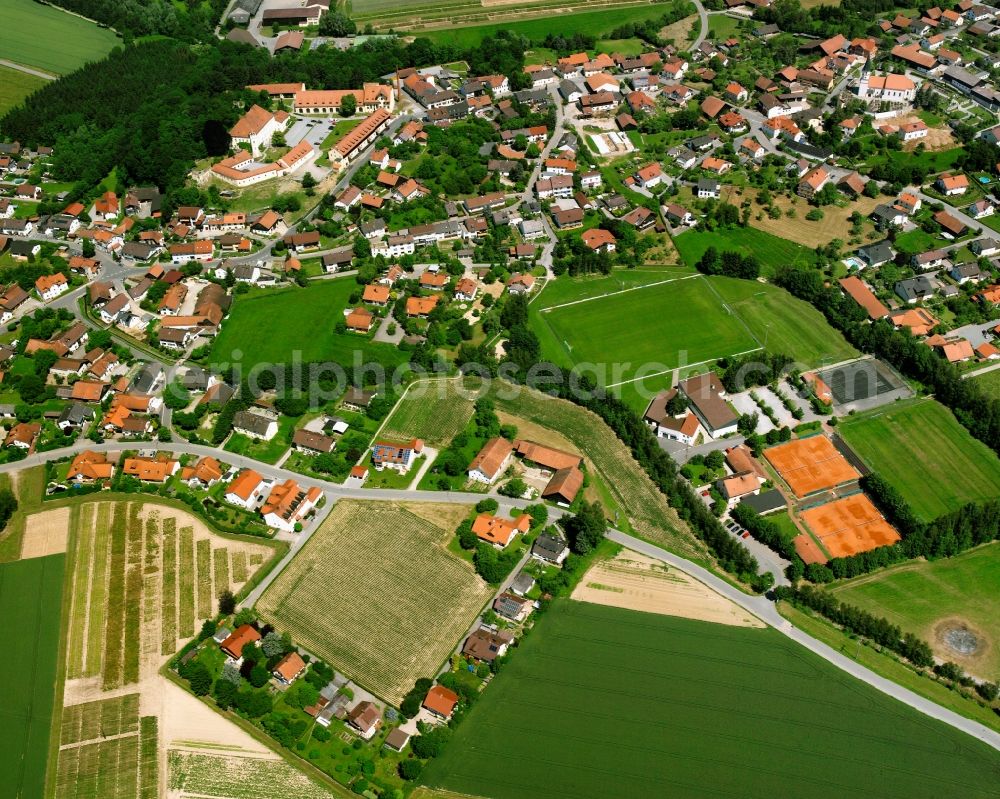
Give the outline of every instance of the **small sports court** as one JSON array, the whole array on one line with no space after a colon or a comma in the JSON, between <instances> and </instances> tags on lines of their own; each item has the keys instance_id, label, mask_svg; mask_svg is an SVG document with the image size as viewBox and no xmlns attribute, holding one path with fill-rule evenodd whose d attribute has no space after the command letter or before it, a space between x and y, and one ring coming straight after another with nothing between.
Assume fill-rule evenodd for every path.
<instances>
[{"instance_id":1,"label":"small sports court","mask_svg":"<svg viewBox=\"0 0 1000 799\"><path fill-rule=\"evenodd\" d=\"M795 440L765 450L764 455L797 497L801 498L813 493L835 487L858 479L861 475L834 446L828 438L822 435L816 435L807 438Z\"/></svg>"},{"instance_id":2,"label":"small sports court","mask_svg":"<svg viewBox=\"0 0 1000 799\"><path fill-rule=\"evenodd\" d=\"M910 397L914 394L909 387L888 365L877 359L868 358L854 361L817 372L819 376L829 387L832 395L834 409L837 414L874 408L902 398Z\"/></svg>"},{"instance_id":3,"label":"small sports court","mask_svg":"<svg viewBox=\"0 0 1000 799\"><path fill-rule=\"evenodd\" d=\"M801 519L819 540L832 558L849 556L900 541L900 535L881 515L865 494L859 493L800 512Z\"/></svg>"}]
</instances>

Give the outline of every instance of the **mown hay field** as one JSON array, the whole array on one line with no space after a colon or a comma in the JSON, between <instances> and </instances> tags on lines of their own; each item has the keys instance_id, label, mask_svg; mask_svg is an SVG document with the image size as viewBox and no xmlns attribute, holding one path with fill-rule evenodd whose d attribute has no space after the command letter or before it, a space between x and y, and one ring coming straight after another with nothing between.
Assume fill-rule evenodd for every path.
<instances>
[{"instance_id":1,"label":"mown hay field","mask_svg":"<svg viewBox=\"0 0 1000 799\"><path fill-rule=\"evenodd\" d=\"M599 38L626 22L662 16L668 8L643 0L518 0L444 0L435 4L422 0L415 3L407 3L400 0L351 0L351 14L360 23L370 23L380 31L392 28L398 31L422 32L434 41L446 34L454 34L454 43L459 46L471 46L499 30L512 30L531 39L542 40L552 29L553 20L558 18L560 31L566 35L574 33L588 34Z\"/></svg>"},{"instance_id":2,"label":"mown hay field","mask_svg":"<svg viewBox=\"0 0 1000 799\"><path fill-rule=\"evenodd\" d=\"M474 573L473 566L445 549L454 532L457 517L448 508L413 504L418 513L401 504L341 500L313 536L262 596L256 607L263 618L378 696L397 705L417 678L433 676L493 593L489 585Z\"/></svg>"},{"instance_id":3,"label":"mown hay field","mask_svg":"<svg viewBox=\"0 0 1000 799\"><path fill-rule=\"evenodd\" d=\"M445 445L466 426L472 416L475 390L459 380L427 380L412 384L396 406L382 430L380 438L402 441L419 437L432 446Z\"/></svg>"},{"instance_id":4,"label":"mown hay field","mask_svg":"<svg viewBox=\"0 0 1000 799\"><path fill-rule=\"evenodd\" d=\"M603 799L610 796L794 796L800 799L837 799L848 796L910 797L951 796L992 798L1000 781L1000 754L986 744L927 717L845 674L773 629L729 626L563 600L556 601L458 727L443 754L431 762L420 780L431 786L494 799L564 799Z\"/></svg>"},{"instance_id":5,"label":"mown hay field","mask_svg":"<svg viewBox=\"0 0 1000 799\"><path fill-rule=\"evenodd\" d=\"M995 453L969 433L946 407L931 399L914 399L849 417L838 428L840 434L865 464L897 489L921 518L928 520L957 509L967 502L1000 498L1000 462Z\"/></svg>"}]
</instances>

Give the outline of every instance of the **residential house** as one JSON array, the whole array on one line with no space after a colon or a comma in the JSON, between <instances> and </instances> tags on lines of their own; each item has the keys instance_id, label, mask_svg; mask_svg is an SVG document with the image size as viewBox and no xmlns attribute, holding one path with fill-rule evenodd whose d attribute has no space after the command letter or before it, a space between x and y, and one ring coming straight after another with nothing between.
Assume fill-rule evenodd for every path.
<instances>
[{"instance_id":1,"label":"residential house","mask_svg":"<svg viewBox=\"0 0 1000 799\"><path fill-rule=\"evenodd\" d=\"M470 480L491 485L504 473L512 461L514 449L512 443L501 437L496 437L487 441L468 467L468 475Z\"/></svg>"},{"instance_id":2,"label":"residential house","mask_svg":"<svg viewBox=\"0 0 1000 799\"><path fill-rule=\"evenodd\" d=\"M395 470L402 474L406 474L423 450L423 441L418 438L402 444L398 444L382 441L373 443L371 459L373 464L378 471L388 468Z\"/></svg>"},{"instance_id":3,"label":"residential house","mask_svg":"<svg viewBox=\"0 0 1000 799\"><path fill-rule=\"evenodd\" d=\"M278 421L275 415L251 408L236 413L233 418L233 431L253 439L269 441L277 434L279 428Z\"/></svg>"},{"instance_id":4,"label":"residential house","mask_svg":"<svg viewBox=\"0 0 1000 799\"><path fill-rule=\"evenodd\" d=\"M282 483L275 485L271 490L261 510L265 523L270 527L287 532L294 532L297 525L301 525L315 507L322 494L322 490L315 486L305 490L293 479L289 478Z\"/></svg>"},{"instance_id":5,"label":"residential house","mask_svg":"<svg viewBox=\"0 0 1000 799\"><path fill-rule=\"evenodd\" d=\"M224 496L225 500L231 504L250 510L254 509L261 499L267 485L261 475L253 469L242 469L228 487Z\"/></svg>"}]
</instances>

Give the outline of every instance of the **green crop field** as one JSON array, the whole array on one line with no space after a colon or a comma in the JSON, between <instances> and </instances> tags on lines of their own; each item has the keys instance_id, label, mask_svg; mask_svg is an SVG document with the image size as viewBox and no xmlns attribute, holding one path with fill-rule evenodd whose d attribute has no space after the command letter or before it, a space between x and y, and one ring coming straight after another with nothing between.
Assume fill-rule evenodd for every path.
<instances>
[{"instance_id":1,"label":"green crop field","mask_svg":"<svg viewBox=\"0 0 1000 799\"><path fill-rule=\"evenodd\" d=\"M1000 544L993 543L966 552L952 558L906 563L840 584L831 590L842 600L884 617L929 642L939 658L959 662L976 676L993 681L1000 679ZM963 625L977 634L978 646L974 652L964 656L948 647L944 637L948 629Z\"/></svg>"},{"instance_id":2,"label":"green crop field","mask_svg":"<svg viewBox=\"0 0 1000 799\"><path fill-rule=\"evenodd\" d=\"M0 117L9 110L17 106L29 95L47 83L46 79L17 70L6 67L0 65Z\"/></svg>"},{"instance_id":3,"label":"green crop field","mask_svg":"<svg viewBox=\"0 0 1000 799\"><path fill-rule=\"evenodd\" d=\"M0 782L3 786L0 795L14 797L41 797L44 792L50 733L55 697L61 618L62 591L65 555L52 555L0 565L0 616L4 621L9 656L0 661L0 705L3 721L0 743Z\"/></svg>"},{"instance_id":4,"label":"green crop field","mask_svg":"<svg viewBox=\"0 0 1000 799\"><path fill-rule=\"evenodd\" d=\"M569 3L564 0L538 0L520 3L516 2L492 3L475 0L445 0L433 3L425 1L405 4L402 0L352 0L352 17L362 24L370 23L381 31L392 29L462 47L476 46L484 38L502 30L509 30L533 40L542 41L553 29L553 22L557 18L559 31L567 35L579 33L601 38L623 24L663 16L668 10L669 6L637 0L579 0Z\"/></svg>"},{"instance_id":5,"label":"green crop field","mask_svg":"<svg viewBox=\"0 0 1000 799\"><path fill-rule=\"evenodd\" d=\"M405 355L392 345L372 342L366 337L350 333L337 333L334 328L351 294L359 288L352 277L341 279L317 281L306 288L276 290L268 289L238 297L213 347L211 359L213 364L239 364L245 372L260 364L291 364L297 359L301 362L334 362L350 368L357 357L366 362L378 361L391 369L405 361Z\"/></svg>"},{"instance_id":6,"label":"green crop field","mask_svg":"<svg viewBox=\"0 0 1000 799\"><path fill-rule=\"evenodd\" d=\"M761 342L766 341L768 351L787 354L804 366L812 368L857 357L858 352L846 341L841 333L830 326L822 314L808 303L792 296L785 290L772 285L720 276L709 278L714 287Z\"/></svg>"},{"instance_id":7,"label":"green crop field","mask_svg":"<svg viewBox=\"0 0 1000 799\"><path fill-rule=\"evenodd\" d=\"M617 374L609 369L598 381L610 385L633 379L638 368L655 365L651 372L712 360L740 352L757 349L760 345L740 319L726 309L722 300L701 276L616 293L566 305L549 307L536 316L536 327L547 328L541 338L544 357L565 365L592 364L606 366L623 365Z\"/></svg>"},{"instance_id":8,"label":"green crop field","mask_svg":"<svg viewBox=\"0 0 1000 799\"><path fill-rule=\"evenodd\" d=\"M119 42L115 33L90 21L33 0L3 0L3 23L0 27L0 57L56 75L68 74L89 62L102 59Z\"/></svg>"},{"instance_id":9,"label":"green crop field","mask_svg":"<svg viewBox=\"0 0 1000 799\"><path fill-rule=\"evenodd\" d=\"M838 428L842 437L868 466L900 491L921 518L929 520L960 507L967 502L1000 498L1000 461L993 451L971 436L945 407L932 400L911 400L847 418Z\"/></svg>"},{"instance_id":10,"label":"green crop field","mask_svg":"<svg viewBox=\"0 0 1000 799\"><path fill-rule=\"evenodd\" d=\"M441 757L431 762L421 780L431 786L493 799L563 799L602 799L609 796L847 797L994 796L1000 780L1000 753L975 739L931 719L853 679L770 628L742 628L557 600L461 723Z\"/></svg>"},{"instance_id":11,"label":"green crop field","mask_svg":"<svg viewBox=\"0 0 1000 799\"><path fill-rule=\"evenodd\" d=\"M736 227L707 231L694 230L682 233L674 238L674 243L684 263L693 267L711 245L720 252L733 251L756 256L764 275L773 275L779 267L788 264L811 265L815 263L815 253L809 248L752 227Z\"/></svg>"}]
</instances>

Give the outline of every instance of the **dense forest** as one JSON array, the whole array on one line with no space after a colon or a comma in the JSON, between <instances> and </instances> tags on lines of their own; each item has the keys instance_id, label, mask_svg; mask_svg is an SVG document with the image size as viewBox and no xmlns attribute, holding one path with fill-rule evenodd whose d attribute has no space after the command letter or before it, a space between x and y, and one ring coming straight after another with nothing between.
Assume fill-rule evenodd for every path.
<instances>
[{"instance_id":1,"label":"dense forest","mask_svg":"<svg viewBox=\"0 0 1000 799\"><path fill-rule=\"evenodd\" d=\"M524 40L502 33L469 51L420 39L407 45L394 38L370 41L347 52L325 47L271 58L266 50L219 40L212 47L190 45L171 39L158 39L117 48L105 59L48 84L0 120L3 136L31 145L46 144L55 146L53 169L57 180L76 183L75 196L89 189L117 167L120 182L159 186L169 197L180 189L195 160L224 153L228 146L228 128L257 96L244 89L248 84L275 81L302 81L312 88L351 88L376 79L397 67L422 66L465 57L475 74L517 72L523 67Z\"/></svg>"},{"instance_id":2,"label":"dense forest","mask_svg":"<svg viewBox=\"0 0 1000 799\"><path fill-rule=\"evenodd\" d=\"M214 30L229 0L182 0L178 2L171 0L48 0L53 4L113 28L127 37L162 35L189 41L205 40L213 35Z\"/></svg>"}]
</instances>

